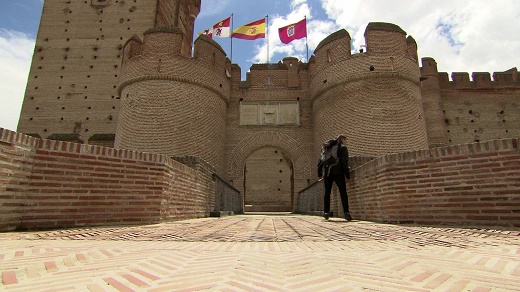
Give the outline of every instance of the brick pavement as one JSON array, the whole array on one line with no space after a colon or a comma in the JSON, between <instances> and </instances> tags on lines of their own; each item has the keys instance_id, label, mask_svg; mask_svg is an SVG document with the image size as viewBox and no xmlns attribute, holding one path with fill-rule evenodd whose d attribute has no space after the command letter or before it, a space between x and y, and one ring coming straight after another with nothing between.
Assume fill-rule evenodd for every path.
<instances>
[{"instance_id":1,"label":"brick pavement","mask_svg":"<svg viewBox=\"0 0 520 292\"><path fill-rule=\"evenodd\" d=\"M362 221L347 222L336 217L327 222L320 217L282 214L268 216L259 214L216 218L206 218L143 226L104 227L32 232L0 233L0 268L1 278L0 291L520 291L520 231L516 229L501 230L391 225Z\"/></svg>"}]
</instances>

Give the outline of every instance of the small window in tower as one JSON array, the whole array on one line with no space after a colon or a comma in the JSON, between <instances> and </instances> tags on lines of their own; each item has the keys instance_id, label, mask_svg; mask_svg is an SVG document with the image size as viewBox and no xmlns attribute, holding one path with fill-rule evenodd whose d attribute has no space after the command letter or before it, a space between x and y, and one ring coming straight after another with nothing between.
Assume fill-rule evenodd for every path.
<instances>
[{"instance_id":1,"label":"small window in tower","mask_svg":"<svg viewBox=\"0 0 520 292\"><path fill-rule=\"evenodd\" d=\"M331 62L331 53L329 48L327 51L327 61L330 62Z\"/></svg>"},{"instance_id":2,"label":"small window in tower","mask_svg":"<svg viewBox=\"0 0 520 292\"><path fill-rule=\"evenodd\" d=\"M91 6L97 9L100 9L106 6L110 5L111 0L91 0Z\"/></svg>"}]
</instances>

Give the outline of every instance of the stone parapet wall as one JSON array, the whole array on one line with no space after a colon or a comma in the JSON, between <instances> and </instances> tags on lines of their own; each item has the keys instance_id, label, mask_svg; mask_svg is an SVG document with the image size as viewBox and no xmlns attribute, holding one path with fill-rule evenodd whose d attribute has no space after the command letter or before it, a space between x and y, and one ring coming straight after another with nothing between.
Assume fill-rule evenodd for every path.
<instances>
[{"instance_id":1,"label":"stone parapet wall","mask_svg":"<svg viewBox=\"0 0 520 292\"><path fill-rule=\"evenodd\" d=\"M390 223L443 224L463 225L502 226L520 227L520 152L518 139L505 139L485 142L453 146L389 155L378 158L355 169L352 173L352 179L348 186L351 212L356 219ZM337 194L334 194L334 206L339 206ZM338 207L333 211L340 213Z\"/></svg>"},{"instance_id":2,"label":"stone parapet wall","mask_svg":"<svg viewBox=\"0 0 520 292\"><path fill-rule=\"evenodd\" d=\"M206 217L214 209L215 184L210 174L196 170L162 155L50 140L42 140L0 128L0 216L0 231L19 229L71 227L78 226L131 224L144 224L193 218Z\"/></svg>"}]
</instances>

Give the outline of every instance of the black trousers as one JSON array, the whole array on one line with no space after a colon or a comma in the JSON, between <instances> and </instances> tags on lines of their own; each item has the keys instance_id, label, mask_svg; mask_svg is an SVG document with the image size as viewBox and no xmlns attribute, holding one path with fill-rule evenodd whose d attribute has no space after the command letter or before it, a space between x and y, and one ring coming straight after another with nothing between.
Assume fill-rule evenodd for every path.
<instances>
[{"instance_id":1,"label":"black trousers","mask_svg":"<svg viewBox=\"0 0 520 292\"><path fill-rule=\"evenodd\" d=\"M332 173L329 177L324 177L324 213L330 213L330 197L333 183L335 182L338 188L343 208L344 213L349 213L348 197L346 187L346 181L345 176L341 174L337 175Z\"/></svg>"}]
</instances>

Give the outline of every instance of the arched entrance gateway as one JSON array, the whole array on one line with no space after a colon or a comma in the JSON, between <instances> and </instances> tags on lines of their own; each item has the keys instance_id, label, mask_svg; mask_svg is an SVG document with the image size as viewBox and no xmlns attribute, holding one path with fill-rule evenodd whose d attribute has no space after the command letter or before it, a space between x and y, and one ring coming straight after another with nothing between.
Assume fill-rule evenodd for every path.
<instances>
[{"instance_id":1,"label":"arched entrance gateway","mask_svg":"<svg viewBox=\"0 0 520 292\"><path fill-rule=\"evenodd\" d=\"M310 165L308 155L310 149L305 148L302 143L283 133L271 131L260 131L242 138L230 152L228 159L227 178L233 186L239 190L243 196L245 212L270 212L295 211L295 194L307 186L312 179Z\"/></svg>"},{"instance_id":2,"label":"arched entrance gateway","mask_svg":"<svg viewBox=\"0 0 520 292\"><path fill-rule=\"evenodd\" d=\"M261 148L255 151L248 156L245 162L244 169L244 199L246 212L287 212L292 211L292 200L294 193L294 170L292 160L279 148L270 146Z\"/></svg>"}]
</instances>

